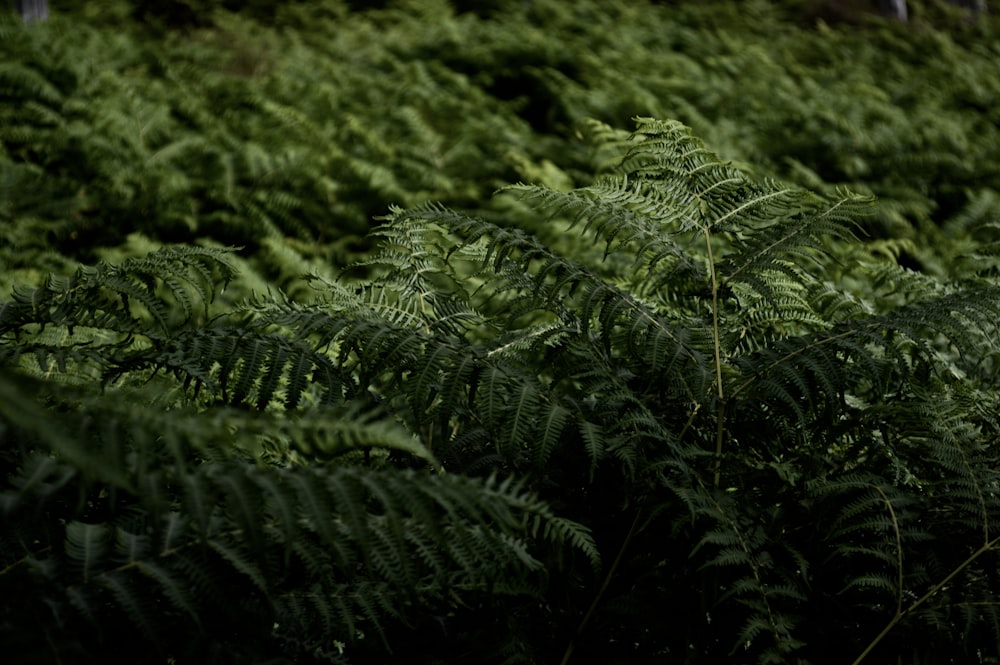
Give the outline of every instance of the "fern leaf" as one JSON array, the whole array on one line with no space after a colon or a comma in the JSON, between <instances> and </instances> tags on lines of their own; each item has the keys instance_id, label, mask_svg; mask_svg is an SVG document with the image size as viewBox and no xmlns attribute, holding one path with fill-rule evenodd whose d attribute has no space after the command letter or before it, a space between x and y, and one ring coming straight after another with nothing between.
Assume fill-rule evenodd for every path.
<instances>
[{"instance_id":1,"label":"fern leaf","mask_svg":"<svg viewBox=\"0 0 1000 665\"><path fill-rule=\"evenodd\" d=\"M84 583L91 582L91 577L100 574L105 555L109 549L109 542L110 532L106 525L100 524L90 524L79 522L72 522L66 525L66 553L75 566L79 569Z\"/></svg>"}]
</instances>

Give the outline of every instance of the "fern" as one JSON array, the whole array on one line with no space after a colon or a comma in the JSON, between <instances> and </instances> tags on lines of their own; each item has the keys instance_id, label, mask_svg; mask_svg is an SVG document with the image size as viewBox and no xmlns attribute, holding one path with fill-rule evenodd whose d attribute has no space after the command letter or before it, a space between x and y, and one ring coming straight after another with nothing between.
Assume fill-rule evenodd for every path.
<instances>
[{"instance_id":1,"label":"fern","mask_svg":"<svg viewBox=\"0 0 1000 665\"><path fill-rule=\"evenodd\" d=\"M160 417L172 450L158 453L144 433L152 413L140 414L134 407L98 427L102 439L126 438L132 443L95 470L98 483L80 484L72 455L60 454L52 465L37 466L29 483L8 477L3 520L16 532L34 531L40 536L5 551L4 587L31 584L33 566L50 571L46 585L66 585L60 596L49 586L22 615L5 606L5 635L23 640L32 622L46 613L61 617L56 652L68 657L75 645L93 652L113 647L108 637L80 631L87 622L102 626L116 617L132 622L163 657L188 658L240 625L228 647L236 653L298 644L302 650L337 639L364 653L361 632L384 634L387 622L404 618L414 602L425 608L482 592L533 593L541 564L531 553L531 542L567 543L597 557L587 533L553 516L545 505L513 483L341 466L258 467L218 444L220 433L238 430L247 441L256 429L275 437L279 421L206 413ZM12 419L21 404L6 401L7 445L17 444L17 433L35 431L39 450L74 451L90 437L67 440L74 428L86 427L86 416L47 417L57 427L23 429L44 413L44 407L27 399L28 413ZM47 532L29 526L37 502L45 496L51 510L72 513L76 491L83 492L87 507L77 520ZM397 436L376 422L369 433L359 420L353 435L326 449L344 451L366 440L379 446ZM184 449L194 443L208 456L201 462L185 461ZM101 397L89 407L111 414L115 402ZM317 448L299 444L298 455L314 458ZM175 642L177 631L187 631L194 641ZM243 597L237 609L230 602L236 596ZM315 616L327 617L321 631ZM302 426L322 428L318 419ZM65 537L65 549L51 547ZM152 490L158 481L166 495ZM61 478L52 491L43 488ZM331 438L328 423L322 438ZM337 429L351 432L346 422Z\"/></svg>"},{"instance_id":2,"label":"fern","mask_svg":"<svg viewBox=\"0 0 1000 665\"><path fill-rule=\"evenodd\" d=\"M335 662L754 662L994 662L1000 654L996 598L996 278L997 102L995 20L952 21L922 2L920 29L873 20L842 26L795 3L617 3L502 0L365 3L335 1L266 7L259 3L86 3L26 29L13 14L0 17L0 471L0 587L5 655L27 662L325 660ZM639 120L636 132L615 129L637 114L681 121Z\"/></svg>"},{"instance_id":3,"label":"fern","mask_svg":"<svg viewBox=\"0 0 1000 665\"><path fill-rule=\"evenodd\" d=\"M3 575L29 587L37 560L45 594L29 616L66 616L65 643L105 648L77 626L132 620L162 659L191 659L176 647L174 634L193 630L246 654L274 653L295 659L331 643L344 645L331 659L364 661L418 644L432 623L483 637L476 615L545 626L544 640L527 627L475 646L458 637L432 652L453 659L464 651L568 662L583 650L606 662L690 657L769 662L886 659L917 642L928 659L993 657L1000 645L990 601L998 583L988 567L997 543L993 358L1000 298L989 263L951 280L893 267L883 244L864 245L852 232L872 202L844 191L827 198L735 168L677 123L643 119L630 137L595 124L589 128L607 173L590 185L566 191L521 185L500 194L511 207L503 224L433 204L394 209L374 234L380 249L336 278L313 274L309 296L259 295L233 306L210 300L233 272L222 250L165 248L147 258L102 265L18 294L0 309L11 406L1 411L11 441L4 504L20 543ZM43 506L73 528L26 517ZM549 224L561 240L550 244L529 230ZM73 373L91 379L56 383L52 377ZM670 630L654 622L668 609Z\"/></svg>"},{"instance_id":4,"label":"fern","mask_svg":"<svg viewBox=\"0 0 1000 665\"><path fill-rule=\"evenodd\" d=\"M523 186L508 190L524 202L519 218L533 208L578 243L562 242L563 253L522 231L433 206L395 212L379 235L388 242L373 262L389 272L371 281L366 301L434 303L408 312L406 320L386 311L385 325L408 323L431 338L458 334L474 372L450 374L440 363L463 346L423 353L404 345L394 355L351 341L362 366L368 353L402 370L385 388L388 397L434 404L429 386L454 376L465 383L437 394L474 396L470 412L463 400L433 407L450 413L451 444L488 446L500 453L506 467L530 472L543 486L554 473L582 491L569 501L599 511L589 521L597 533L615 532L609 506L653 503L660 526L691 531L709 592L704 601L736 626L726 653L744 652L763 662L813 658L822 639L811 604L845 594L865 608L866 621L876 622L880 602L899 606L896 623L920 621L904 601L936 574L902 567L933 539L927 513L943 497L918 478L913 449L901 450L897 439L914 441L902 431L918 411L943 399L914 387L955 375L992 342L997 300L993 286L936 283L929 292L922 276L886 268L874 252L856 268L905 297L868 304L867 294L841 289L841 251L856 258L853 222L870 209L870 200L845 193L829 201L784 184L758 180L721 161L678 124L644 120L628 141L598 127L592 134L610 141L598 150L621 155L618 173L584 189L566 192ZM972 457L942 450L951 484L965 477L954 501L984 525L986 479ZM832 521L820 547L809 538L823 527L799 521L822 496L830 496ZM827 556L845 562L827 580L812 573ZM448 320L448 333L436 329L437 313L466 311L464 318ZM629 540L656 542L649 523ZM847 658L865 652L865 644L841 644ZM849 488L868 488L864 501L848 499ZM683 502L664 501L658 485ZM873 455L893 440L892 454ZM721 490L741 500L714 499Z\"/></svg>"}]
</instances>

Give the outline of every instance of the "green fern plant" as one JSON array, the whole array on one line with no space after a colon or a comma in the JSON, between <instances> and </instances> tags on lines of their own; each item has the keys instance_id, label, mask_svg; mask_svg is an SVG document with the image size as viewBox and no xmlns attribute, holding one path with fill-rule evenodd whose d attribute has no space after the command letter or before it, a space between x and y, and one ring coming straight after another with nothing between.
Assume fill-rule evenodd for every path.
<instances>
[{"instance_id":1,"label":"green fern plant","mask_svg":"<svg viewBox=\"0 0 1000 665\"><path fill-rule=\"evenodd\" d=\"M547 585L546 551L560 551L564 543L596 561L597 553L585 529L555 514L520 482L442 474L431 452L372 400L356 396L349 370L304 341L307 335L280 334L276 325L241 327L240 312L219 320L206 317L215 290L234 276L224 251L175 246L120 264L83 268L70 278L52 278L0 305L4 368L0 380L3 451L3 634L21 662L86 662L101 653L111 661L228 662L266 658L360 663L395 652L400 634L413 641L430 628L420 623L496 597L536 598ZM124 643L114 636L125 623L139 636ZM420 472L387 456L386 451L419 462Z\"/></svg>"},{"instance_id":2,"label":"green fern plant","mask_svg":"<svg viewBox=\"0 0 1000 665\"><path fill-rule=\"evenodd\" d=\"M531 540L587 539L514 484L347 466L258 466L210 442L248 420L237 415L178 413L158 421L168 436L151 433L149 415L132 405L116 424L93 427L90 434L128 449L102 450L101 465L89 479L73 454L94 453L83 417L56 421L24 392L24 382L6 381L7 407L29 409L19 417L4 411L5 420L50 419L43 433L34 421L5 435L6 450L26 442L16 435L25 430L42 439L22 462L25 475L10 477L16 490L5 492L6 543L3 573L5 642L17 647L17 662L42 662L56 658L82 663L99 653L124 663L127 659L231 662L270 654L298 661L339 644L343 662L355 662L395 647L388 638L399 624L480 594L531 594L545 582L541 563L528 549ZM346 429L335 422L352 416L341 412L326 420L328 442ZM387 445L394 434L383 429L370 432L366 445ZM123 642L113 634L126 624L139 636ZM99 399L87 405L109 417L114 410ZM250 421L244 440L262 423ZM274 438L280 428L270 427L266 435ZM39 523L40 510L50 517Z\"/></svg>"},{"instance_id":3,"label":"green fern plant","mask_svg":"<svg viewBox=\"0 0 1000 665\"><path fill-rule=\"evenodd\" d=\"M500 224L434 204L394 209L374 234L380 249L337 279L314 274L309 297L260 295L236 305L205 304L233 272L222 250L172 248L120 265L104 265L18 293L0 308L5 376L5 519L14 538L0 579L39 598L30 615L80 649L105 648L98 628L134 616L146 646L165 659L194 659L175 647L175 631L201 630L196 647L219 657L355 660L421 657L425 662L572 662L583 652L604 662L868 662L913 656L927 662L991 662L1000 651L992 561L997 543L995 380L992 375L1000 301L988 243L952 278L902 270L884 241L862 242L853 231L873 203L847 192L828 199L722 161L680 123L642 119L632 134L597 123L585 125L599 173L582 189L510 186L499 196ZM33 650L50 642L9 619ZM227 656L209 649L212 639L234 651Z\"/></svg>"},{"instance_id":4,"label":"green fern plant","mask_svg":"<svg viewBox=\"0 0 1000 665\"><path fill-rule=\"evenodd\" d=\"M998 309L996 285L981 275L973 288L900 270L853 237L854 221L871 209L869 200L848 194L829 200L780 183L759 180L714 156L680 124L643 120L630 136L592 125L600 161L615 167L591 186L566 192L528 185L510 188L510 218L501 226L432 205L395 211L379 231L383 250L363 266L374 274L357 293L318 283L329 299L305 312L280 303L255 313L264 322L341 312L336 326L309 326L386 401L449 469L481 474L488 468L528 475L550 501L592 528L599 544L616 554L613 566L577 595L563 618L564 662L584 644L609 658L728 657L764 662L817 661L831 648L824 609L835 604L851 608L837 625L844 635L856 636L860 625L871 626L871 646L892 653L960 601L934 585L951 573L980 581L971 563L992 551L993 542L976 538L934 570L900 568L899 560L922 559L934 541L956 531L935 520L945 512L980 534L996 512L983 488L995 486L991 464L977 454L995 430L989 417L951 401L956 388L982 398L989 385L963 378L992 352ZM984 625L967 640L925 645L928 655L959 648L988 653L997 648L987 618L964 604L971 625ZM689 620L654 634L646 617L661 609L666 597L634 591L639 583L676 595ZM867 643L846 637L834 647L847 660L870 654ZM638 646L620 652L586 639L595 623L601 636ZM943 421L916 415L945 403L955 405L953 417ZM965 488L955 497L930 488L938 483ZM825 564L850 560L830 574ZM664 537L689 543L664 546ZM635 519L626 529L621 511Z\"/></svg>"}]
</instances>

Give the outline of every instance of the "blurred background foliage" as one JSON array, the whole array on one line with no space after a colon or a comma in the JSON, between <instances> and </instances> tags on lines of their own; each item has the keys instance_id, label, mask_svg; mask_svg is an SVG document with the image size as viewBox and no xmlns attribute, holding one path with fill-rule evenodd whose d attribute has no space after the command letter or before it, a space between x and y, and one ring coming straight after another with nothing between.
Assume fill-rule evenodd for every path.
<instances>
[{"instance_id":1,"label":"blurred background foliage","mask_svg":"<svg viewBox=\"0 0 1000 665\"><path fill-rule=\"evenodd\" d=\"M888 598L922 608L889 577L906 541L913 588L924 592L958 565L972 571L947 589L960 601L897 631L881 655L926 637L913 653L955 663L953 639L981 615L999 636L995 567L969 565L996 546L996 262L1000 221L1000 50L995 17L934 0L910 0L906 22L885 19L874 0L631 0L133 1L53 2L47 20L24 23L13 10L0 14L0 288L9 355L23 366L34 360L44 377L0 377L0 435L28 443L3 450L5 471L53 482L19 485L10 496L52 493L61 512L19 513L24 534L42 528L79 550L111 547L111 530L84 526L91 505L130 513L110 492L60 480L56 442L72 452L96 441L116 455L130 445L163 457L123 456L119 469L83 452L59 463L125 478L107 482L158 513L156 463L169 480L206 474L202 485L170 495L212 506L229 497L242 519L226 538L259 528L257 507L283 481L287 459L323 447L312 438L340 434L358 448L344 466L371 464L370 446L397 444L374 460L388 480L331 467L330 489L392 486L346 529L364 535L367 521L386 525L401 553L408 541L389 514L420 527L420 492L455 492L433 505L469 504L455 522L512 565L546 519L548 545L590 542L513 485L479 487L455 471L436 480L395 468L415 434L481 453L511 411L503 442L517 447L528 423L546 422L559 453L587 448L593 460L567 453L529 479L561 513L588 523L615 579L593 640L582 634L606 587L595 593L591 561L570 561L543 601L500 599L476 586L459 618L451 598L413 634L454 638L447 648L408 643L418 653L482 654L484 633L543 645L553 624L570 639L545 650L567 661L579 636L579 661L596 642L630 660L668 652L741 658L726 626L741 626L747 589L781 593L808 622L811 654L858 654ZM559 211L559 195L611 173L637 116L678 120L754 182L788 181L844 201L843 189L878 197L871 215L855 218L860 243L836 225L810 248L830 244L830 260L811 278L826 318L812 320L793 298L740 310L753 288L736 295L696 287L683 270L648 279L629 255L607 258L618 232L595 196L583 230L516 197L515 181L537 186ZM656 365L675 355L613 337L614 297L627 302L625 287L687 321L702 334L708 310L739 309L726 356L755 378L773 341L792 370L784 394L787 416L812 389L820 418L777 419L742 379L733 392L727 493L659 485L669 473L642 459L655 480L649 515L622 521L622 504L646 497L648 487L595 462L614 443L589 418L627 442L638 425L690 439L700 461L728 422L710 390L693 407L664 394ZM578 258L593 287L579 289L526 257L521 275L497 259L494 285L480 271L447 273L456 250L441 229L422 230L422 215L502 238L513 248L531 232L556 253ZM544 300L554 313L589 320L598 301L613 324L575 346L550 339L546 321L522 333L504 310L521 288L537 299L547 275L558 284ZM759 259L781 254L765 286L817 267L816 257L755 236L750 224L718 246ZM886 350L906 378L892 391L878 387L897 375L872 360L848 391L838 363L854 354L875 358L881 332L939 355L925 365ZM785 341L824 351L802 332L857 332L858 347L811 367ZM314 374L340 330L337 389L361 405L327 411ZM738 588L713 616L702 605L729 592L720 580L729 558L754 574L769 567L776 578ZM291 412L302 394L318 404L300 413L248 413L254 384L264 409L284 379ZM690 630L653 635L663 598L672 598ZM272 608L250 607L264 631L250 637L220 618L226 646L266 636ZM706 180L727 220L749 195ZM327 570L338 533L302 538L319 544L309 573ZM953 525L983 517L985 545L972 551ZM456 551L458 570L478 583L490 575L476 557ZM150 322L163 307L183 309L182 323L160 332ZM786 656L801 647L790 636L780 616L768 625ZM779 578L785 574L831 604L802 603ZM218 462L202 449L250 440L253 444ZM965 631L965 656L996 663L996 651L974 654L980 633ZM537 662L526 649L495 653L497 662ZM633 365L600 365L614 341ZM855 580L863 605L846 605L841 579ZM39 617L50 611L28 585L8 598L31 598ZM881 508L914 506L924 507L887 522ZM259 547L276 571L287 549ZM344 606L342 623L380 614ZM183 600L194 585L184 576L168 591ZM883 450L869 479L850 475ZM114 393L93 379L130 375ZM839 560L824 554L827 536L848 552ZM296 515L290 490L278 494L283 515ZM485 323L465 309L477 301L496 322ZM312 621L329 618L306 607L287 614ZM937 294L938 309L903 306ZM828 484L837 463L853 483ZM11 553L43 539L4 540ZM287 473L321 473L325 464L304 464ZM230 553L233 577L251 567ZM383 649L362 636L361 657ZM165 431L178 433L175 447L161 450ZM60 378L60 363L89 370ZM209 384L221 373L221 408ZM374 259L375 228L388 243ZM440 311L424 308L427 294L439 296ZM285 581L294 589L313 582L305 575ZM19 626L47 627L22 612ZM798 541L811 555L800 559L788 544ZM895 528L894 548L877 538ZM145 547L139 528L122 531ZM632 191L602 190L609 201ZM359 571L345 556L345 579ZM419 540L428 553L443 539Z\"/></svg>"},{"instance_id":2,"label":"blurred background foliage","mask_svg":"<svg viewBox=\"0 0 1000 665\"><path fill-rule=\"evenodd\" d=\"M869 236L890 239L900 261L913 268L947 273L950 242L964 242L1000 191L1000 84L995 19L937 2L909 2L909 23L883 19L869 3L810 0L725 2L490 0L258 2L163 0L155 2L51 3L50 19L24 27L12 11L0 19L0 289L93 259L133 254L136 248L179 241L238 246L262 280L295 291L303 266L316 271L347 264L369 249L364 237L391 203L406 206L430 200L489 215L493 190L518 179L562 188L586 184L591 158L577 136L582 119L592 118L627 129L635 116L674 118L687 124L727 159L819 191L842 185L880 197L879 213L867 221Z\"/></svg>"}]
</instances>

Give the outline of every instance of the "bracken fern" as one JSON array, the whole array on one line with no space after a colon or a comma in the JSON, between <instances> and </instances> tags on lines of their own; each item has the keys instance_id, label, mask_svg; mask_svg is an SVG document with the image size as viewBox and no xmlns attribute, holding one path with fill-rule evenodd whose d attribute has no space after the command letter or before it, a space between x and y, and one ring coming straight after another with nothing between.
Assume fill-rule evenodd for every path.
<instances>
[{"instance_id":1,"label":"bracken fern","mask_svg":"<svg viewBox=\"0 0 1000 665\"><path fill-rule=\"evenodd\" d=\"M993 661L1000 651L993 558L998 541L994 362L1000 300L988 246L954 278L915 274L896 265L891 248L855 238L855 222L871 210L871 200L842 191L829 199L722 161L680 123L642 118L631 135L594 122L586 127L600 172L589 186L568 190L521 184L501 192L502 220L478 218L434 203L392 210L374 235L380 249L338 278L313 274L308 297L260 294L235 306L209 305L216 286L234 277L225 251L172 248L119 266L102 265L18 294L0 307L4 377L4 514L10 537L1 580L31 598L30 623L4 615L26 649L50 656L44 631L58 627L60 654L111 645L109 627L129 618L162 659L192 660L175 635L200 630L195 646L221 661L253 654L297 660L399 660L503 662L571 662L581 651L602 662L861 662L917 653L925 662Z\"/></svg>"}]
</instances>

